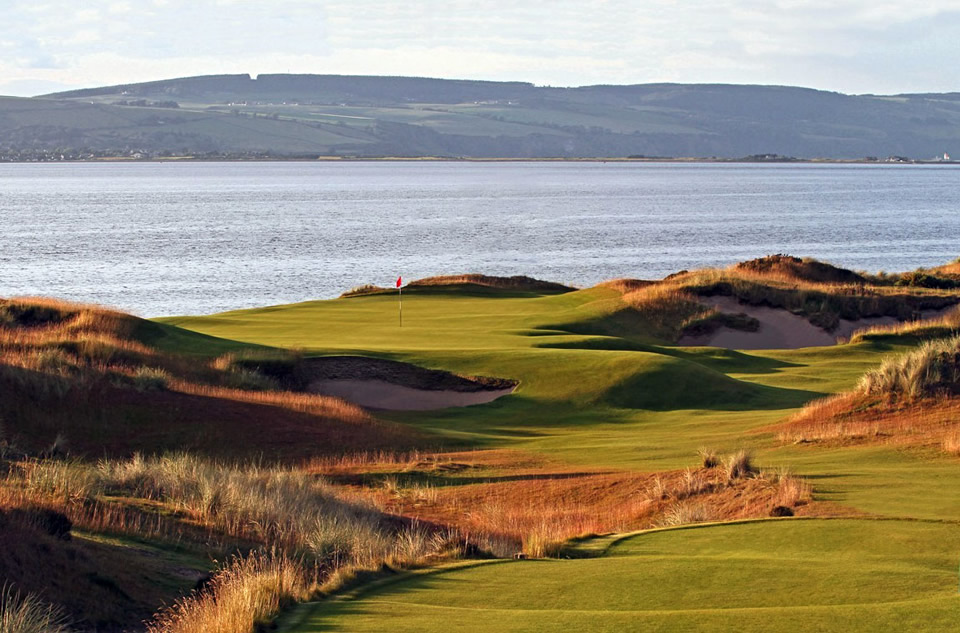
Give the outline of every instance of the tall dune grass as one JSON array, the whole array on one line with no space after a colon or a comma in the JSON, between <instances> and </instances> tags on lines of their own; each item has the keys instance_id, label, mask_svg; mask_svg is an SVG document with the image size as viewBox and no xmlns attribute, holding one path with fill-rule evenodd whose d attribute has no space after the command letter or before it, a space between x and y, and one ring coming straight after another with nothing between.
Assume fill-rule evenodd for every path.
<instances>
[{"instance_id":1,"label":"tall dune grass","mask_svg":"<svg viewBox=\"0 0 960 633\"><path fill-rule=\"evenodd\" d=\"M461 538L457 533L414 522L401 521L385 514L370 500L309 473L288 468L221 463L186 454L174 454L161 457L135 457L125 460L103 460L96 464L72 461L36 460L14 465L0 482L0 506L35 505L63 510L79 528L94 526L100 531L118 530L140 537L170 536L172 524L202 529L199 536L184 527L177 536L181 539L200 536L200 543L209 549L211 542L203 533L218 535L221 550L254 551L250 556L236 557L218 572L208 589L182 600L159 614L148 630L152 633L181 633L199 631L247 633L272 618L284 604L305 598L322 584L330 591L356 570L376 570L387 564L397 568L418 565L435 556L456 556ZM139 506L156 507L155 519L167 532L147 523L132 521L111 501L120 498Z\"/></svg>"},{"instance_id":2,"label":"tall dune grass","mask_svg":"<svg viewBox=\"0 0 960 633\"><path fill-rule=\"evenodd\" d=\"M306 555L324 565L370 565L386 560L404 561L429 555L432 547L441 548L445 545L438 541L427 547L410 547L413 541L422 541L422 526L405 526L388 519L370 498L331 484L317 476L291 468L250 464L240 466L208 460L187 454L174 454L158 457L135 456L126 460L103 460L96 464L47 460L27 463L7 476L6 486L65 510L82 525L86 511L106 498L124 497L159 502L166 513L173 512L222 535L245 542L280 548L297 555Z\"/></svg>"},{"instance_id":3,"label":"tall dune grass","mask_svg":"<svg viewBox=\"0 0 960 633\"><path fill-rule=\"evenodd\" d=\"M246 557L237 557L215 574L210 584L202 591L184 598L160 613L147 626L148 633L248 633L266 626L282 608L296 601L307 599L316 581L305 567L280 554L259 552Z\"/></svg>"},{"instance_id":4,"label":"tall dune grass","mask_svg":"<svg viewBox=\"0 0 960 633\"><path fill-rule=\"evenodd\" d=\"M24 595L17 591L14 586L5 583L0 589L0 633L67 633L66 619L63 613L58 607L45 603L39 598L32 594Z\"/></svg>"},{"instance_id":5,"label":"tall dune grass","mask_svg":"<svg viewBox=\"0 0 960 633\"><path fill-rule=\"evenodd\" d=\"M896 358L889 359L883 362L880 367L865 374L858 385L858 389L864 394L879 395L908 401L915 400L922 397L956 393L960 388L960 336L926 342L915 350Z\"/></svg>"},{"instance_id":6,"label":"tall dune grass","mask_svg":"<svg viewBox=\"0 0 960 633\"><path fill-rule=\"evenodd\" d=\"M911 320L889 325L877 325L855 331L850 338L850 342L854 343L871 340L888 336L912 336L925 339L943 338L960 335L960 306L936 318Z\"/></svg>"},{"instance_id":7,"label":"tall dune grass","mask_svg":"<svg viewBox=\"0 0 960 633\"><path fill-rule=\"evenodd\" d=\"M625 293L621 299L647 323L652 335L667 340L677 340L688 325L696 321L701 321L717 312L704 305L693 295L670 285L649 285Z\"/></svg>"},{"instance_id":8,"label":"tall dune grass","mask_svg":"<svg viewBox=\"0 0 960 633\"><path fill-rule=\"evenodd\" d=\"M660 283L695 296L731 295L746 304L785 309L805 317L813 324L828 330L834 329L841 319L855 320L867 317L891 316L901 320L914 319L921 310L941 309L957 303L956 291L922 288L905 288L879 284L867 279L860 281L844 281L845 275L836 276L834 280L827 274L808 277L781 268L759 269L737 266L727 269L705 269L677 274Z\"/></svg>"}]
</instances>

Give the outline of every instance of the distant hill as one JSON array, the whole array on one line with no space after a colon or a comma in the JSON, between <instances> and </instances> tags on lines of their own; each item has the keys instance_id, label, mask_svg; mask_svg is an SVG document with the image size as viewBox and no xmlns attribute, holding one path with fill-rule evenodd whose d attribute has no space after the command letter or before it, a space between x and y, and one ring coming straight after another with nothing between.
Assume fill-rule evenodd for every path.
<instances>
[{"instance_id":1,"label":"distant hill","mask_svg":"<svg viewBox=\"0 0 960 633\"><path fill-rule=\"evenodd\" d=\"M32 99L0 98L0 158L17 158L96 155L293 156L352 156L541 157L710 157L735 158L751 156L849 159L896 156L927 159L954 150L960 155L960 93L880 96L854 96L802 88L773 86L653 84L623 86L605 85L564 88L536 86L530 83L450 80L422 78L320 75L218 75L175 79L56 93Z\"/></svg>"}]
</instances>

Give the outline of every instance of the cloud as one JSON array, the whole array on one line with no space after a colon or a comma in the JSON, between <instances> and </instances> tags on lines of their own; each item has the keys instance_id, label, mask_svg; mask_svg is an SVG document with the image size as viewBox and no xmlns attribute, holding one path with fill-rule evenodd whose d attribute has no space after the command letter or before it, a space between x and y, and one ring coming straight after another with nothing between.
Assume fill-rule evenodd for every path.
<instances>
[{"instance_id":1,"label":"cloud","mask_svg":"<svg viewBox=\"0 0 960 633\"><path fill-rule=\"evenodd\" d=\"M890 92L957 89L957 74L949 63L960 35L960 1L938 0L909 4L884 0L653 0L635 1L595 0L424 0L402 3L391 0L275 0L269 3L250 0L86 0L80 7L64 0L7 0L0 30L0 71L6 79L41 80L78 85L98 85L221 72L295 72L383 74L522 80L559 85L663 81L794 84L850 92Z\"/></svg>"}]
</instances>

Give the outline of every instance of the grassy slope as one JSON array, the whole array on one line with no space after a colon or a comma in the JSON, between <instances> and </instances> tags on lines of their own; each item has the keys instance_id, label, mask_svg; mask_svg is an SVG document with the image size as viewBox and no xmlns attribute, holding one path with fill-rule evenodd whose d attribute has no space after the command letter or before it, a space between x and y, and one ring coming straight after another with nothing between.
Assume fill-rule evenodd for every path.
<instances>
[{"instance_id":1,"label":"grassy slope","mask_svg":"<svg viewBox=\"0 0 960 633\"><path fill-rule=\"evenodd\" d=\"M280 153L317 153L336 146L358 146L369 141L355 135L343 136L333 129L312 127L299 122L234 116L230 114L197 110L118 106L80 102L0 97L0 130L18 138L47 138L49 130L62 127L70 129L72 134L83 139L82 146L97 149L118 149L130 144L151 148L160 146L173 149L185 146L193 148L201 147L208 151L272 151ZM12 146L33 147L32 143L12 142ZM46 147L41 141L35 146Z\"/></svg>"},{"instance_id":2,"label":"grassy slope","mask_svg":"<svg viewBox=\"0 0 960 633\"><path fill-rule=\"evenodd\" d=\"M410 437L408 430L381 424L359 409L335 399L286 392L279 384L253 383L264 389L249 391L249 379L231 369L216 369L207 359L252 346L88 306L30 299L0 302L0 450L4 450L8 441L19 451L37 455L48 449L60 437L76 457L126 456L134 452L149 454L175 450L190 450L221 457L299 460L314 455L402 446ZM379 444L364 430L386 431Z\"/></svg>"},{"instance_id":3,"label":"grassy slope","mask_svg":"<svg viewBox=\"0 0 960 633\"><path fill-rule=\"evenodd\" d=\"M761 465L788 466L813 482L818 498L839 502L854 512L919 519L960 520L960 476L955 458L881 446L824 449L780 444L764 427L783 419L808 399L849 388L884 356L907 348L887 340L828 348L740 353L704 348L660 347L641 333L612 328L618 335L575 335L563 324L600 323L617 307L616 292L596 288L559 295L508 294L476 289L432 288L404 293L404 329L396 326L396 298L387 294L165 320L207 334L253 343L304 348L312 353L357 353L386 356L460 372L519 379L518 392L489 405L437 412L396 414L391 417L458 441L544 453L576 464L653 471L694 465L696 448L706 445L724 451L739 447L753 449ZM955 590L957 538L944 535L957 528L924 523L798 522L796 541L814 548L783 554L783 562L774 566L771 553L794 540L777 536L780 524L729 527L733 539L757 539L755 555L744 558L731 549L719 556L725 563L707 557L695 553L660 555L656 565L637 565L639 553L610 560L520 564L463 571L463 583L443 583L437 599L457 602L465 592L478 592L503 611L457 611L478 631L486 621L515 622L516 630L578 629L585 621L600 622L591 630L621 630L629 621L672 630L705 622L742 623L751 630L847 630L855 622L876 623L899 617L921 631L957 616L957 602L945 589ZM694 581L710 580L703 589L718 610L673 612L683 606L651 602L638 611L618 612L571 611L562 601L604 599L590 588L665 582L676 575L668 595ZM387 599L337 605L331 612L353 631L388 621L430 630L450 614L439 606L410 608L425 600L417 582L402 585ZM831 557L815 548L838 543L872 543L880 537L861 535L865 529L900 535L919 545L875 559L872 549L845 552L834 567L819 562ZM807 607L750 610L741 607L798 596L792 577L804 579L802 598ZM524 590L526 580L561 584L566 577L577 583L574 595L546 589ZM866 609L825 604L870 602L864 595L881 591L885 604ZM513 610L511 594L530 606L545 602L547 611ZM684 547L692 531L654 537L674 540L673 549ZM894 589L870 578L870 574L899 578ZM913 569L916 591L902 582L904 569ZM596 583L582 582L583 574L596 574ZM762 584L745 571L761 570ZM704 575L700 567L711 561L711 572ZM861 589L858 599L848 587Z\"/></svg>"},{"instance_id":4,"label":"grassy slope","mask_svg":"<svg viewBox=\"0 0 960 633\"><path fill-rule=\"evenodd\" d=\"M616 543L603 558L562 561L523 561L473 567L417 576L405 581L372 589L357 600L337 600L322 606L306 605L290 614L280 631L444 631L455 621L457 630L482 631L763 631L814 631L881 630L894 621L900 631L950 630L960 615L960 600L956 596L956 553L960 546L960 536L955 525L902 521L806 520L757 522L657 531Z\"/></svg>"},{"instance_id":5,"label":"grassy slope","mask_svg":"<svg viewBox=\"0 0 960 633\"><path fill-rule=\"evenodd\" d=\"M954 459L928 459L891 449L841 449L826 451L779 445L772 433L756 431L785 417L808 400L851 387L865 370L877 364L882 356L906 349L884 341L826 348L739 353L706 348L663 347L622 337L570 335L550 324L596 320L616 307L616 292L601 288L551 295L447 287L409 290L404 297L404 328L397 327L396 296L378 295L231 312L205 317L172 317L163 321L219 337L280 347L300 347L312 353L354 353L384 356L468 374L498 376L521 381L516 393L488 405L426 413L395 413L392 418L450 438L450 442L544 452L575 463L651 471L694 465L696 449L705 445L725 451L744 446L754 449L762 463L791 466L802 475L820 478L822 491L862 511L936 518L950 507L949 517L960 519L960 493L944 490L946 496L906 494L896 504L886 497L889 486L899 480L915 481L939 490L956 481Z\"/></svg>"}]
</instances>

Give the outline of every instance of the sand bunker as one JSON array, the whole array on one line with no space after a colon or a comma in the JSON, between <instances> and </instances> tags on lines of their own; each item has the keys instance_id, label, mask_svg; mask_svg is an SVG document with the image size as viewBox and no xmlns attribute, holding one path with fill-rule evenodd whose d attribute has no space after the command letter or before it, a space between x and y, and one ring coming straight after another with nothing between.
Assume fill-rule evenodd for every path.
<instances>
[{"instance_id":1,"label":"sand bunker","mask_svg":"<svg viewBox=\"0 0 960 633\"><path fill-rule=\"evenodd\" d=\"M838 338L849 338L854 331L876 325L887 325L899 322L895 317L874 317L851 321L842 319L835 330L828 332L810 323L806 318L794 314L786 310L742 304L734 297L715 296L705 299L705 303L727 313L743 313L758 320L760 324L758 331L750 332L722 328L710 334L699 336L684 336L677 343L683 346L708 346L742 350L785 349L835 345ZM931 318L944 314L944 309L923 312L923 318Z\"/></svg>"},{"instance_id":2,"label":"sand bunker","mask_svg":"<svg viewBox=\"0 0 960 633\"><path fill-rule=\"evenodd\" d=\"M488 403L514 391L517 385L515 381L495 378L459 376L448 372L427 369L401 362L360 357L341 356L310 359L307 363L311 378L308 388L310 392L339 397L367 408L387 410L428 410Z\"/></svg>"}]
</instances>

